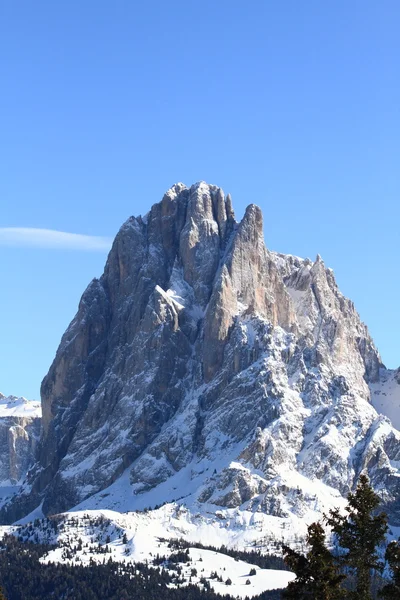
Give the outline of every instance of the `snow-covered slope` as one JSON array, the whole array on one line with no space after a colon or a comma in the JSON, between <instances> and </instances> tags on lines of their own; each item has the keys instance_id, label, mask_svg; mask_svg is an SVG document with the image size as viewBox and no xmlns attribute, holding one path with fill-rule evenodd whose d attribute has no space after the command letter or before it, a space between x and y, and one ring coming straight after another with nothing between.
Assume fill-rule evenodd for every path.
<instances>
[{"instance_id":1,"label":"snow-covered slope","mask_svg":"<svg viewBox=\"0 0 400 600\"><path fill-rule=\"evenodd\" d=\"M370 382L371 396L371 400L374 407L378 413L385 415L389 418L394 426L398 429L400 429L400 369L395 371L393 370L381 369L379 381Z\"/></svg>"},{"instance_id":2,"label":"snow-covered slope","mask_svg":"<svg viewBox=\"0 0 400 600\"><path fill-rule=\"evenodd\" d=\"M286 571L260 568L250 564L216 552L194 548L190 548L189 556L191 561L183 570L183 575L186 580L199 581L201 577L207 578L210 582L212 589L219 594L230 594L242 598L255 596L267 590L285 588L290 581L294 579L294 574ZM256 570L256 574L251 576L249 574L252 567ZM191 577L192 569L196 569L198 575ZM212 577L214 573L221 578L221 581ZM232 581L229 585L225 584L228 580Z\"/></svg>"},{"instance_id":3,"label":"snow-covered slope","mask_svg":"<svg viewBox=\"0 0 400 600\"><path fill-rule=\"evenodd\" d=\"M339 503L354 486L361 471L366 471L385 502L393 523L400 522L397 503L400 495L400 435L385 416L379 415L371 403L370 386L379 386L387 374L366 328L351 302L340 293L333 274L318 255L315 261L270 252L264 245L261 209L251 204L240 223L236 223L230 199L220 188L201 182L187 189L183 184L174 185L144 218L130 218L122 227L115 240L102 277L89 285L81 300L77 314L62 339L55 360L42 384L43 428L35 466L31 470L19 495L2 510L2 520L12 521L41 506L46 515L77 507L86 510L94 508L130 511L176 500L185 503L194 515L231 509L263 514L275 519L308 519Z\"/></svg>"}]
</instances>

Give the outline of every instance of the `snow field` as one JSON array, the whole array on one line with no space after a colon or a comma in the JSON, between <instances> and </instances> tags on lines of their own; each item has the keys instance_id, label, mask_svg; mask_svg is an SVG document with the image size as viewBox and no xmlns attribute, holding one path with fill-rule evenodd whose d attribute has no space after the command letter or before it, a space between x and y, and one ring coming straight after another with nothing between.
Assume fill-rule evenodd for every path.
<instances>
[{"instance_id":1,"label":"snow field","mask_svg":"<svg viewBox=\"0 0 400 600\"><path fill-rule=\"evenodd\" d=\"M228 594L242 598L255 596L266 590L279 589L285 588L292 579L296 578L292 572L269 569L264 569L220 553L202 549L190 548L189 553L191 560L182 570L182 574L186 580L195 583L199 583L201 577L205 577L209 581L212 588L215 592L222 594ZM213 572L222 578L222 582L209 578ZM197 576L191 576L192 569L197 569ZM256 569L256 575L249 575L251 569ZM226 581L230 579L232 583L226 586ZM245 583L250 580L250 584Z\"/></svg>"}]
</instances>

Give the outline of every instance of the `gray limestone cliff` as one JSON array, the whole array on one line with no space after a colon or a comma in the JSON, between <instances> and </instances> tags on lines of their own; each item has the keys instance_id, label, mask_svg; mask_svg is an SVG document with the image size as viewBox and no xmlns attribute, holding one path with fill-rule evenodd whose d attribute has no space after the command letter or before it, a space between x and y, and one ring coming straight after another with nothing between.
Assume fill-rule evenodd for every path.
<instances>
[{"instance_id":1,"label":"gray limestone cliff","mask_svg":"<svg viewBox=\"0 0 400 600\"><path fill-rule=\"evenodd\" d=\"M318 256L314 262L272 252L264 245L261 209L251 203L239 224L235 219L230 198L219 187L202 182L189 188L176 183L145 217L129 218L117 234L101 278L92 281L82 296L77 313L63 337L53 363L42 384L43 425L36 463L29 473L23 492L3 510L1 519L11 521L43 502L44 513L61 512L99 494L126 473L135 498L190 467L191 477L198 501L216 506L246 506L283 516L290 510L301 511L302 504L313 498L317 503L322 488L346 495L363 469L383 491L384 499L396 517L399 491L400 434L372 406L369 385L379 382L384 367L368 332L351 302L339 292L333 274Z\"/></svg>"}]
</instances>

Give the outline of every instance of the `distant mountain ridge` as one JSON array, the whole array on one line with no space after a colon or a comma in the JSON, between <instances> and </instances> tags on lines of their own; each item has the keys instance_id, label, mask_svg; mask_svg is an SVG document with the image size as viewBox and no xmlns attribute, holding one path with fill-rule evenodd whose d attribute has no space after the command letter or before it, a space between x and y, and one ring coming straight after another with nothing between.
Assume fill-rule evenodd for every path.
<instances>
[{"instance_id":1,"label":"distant mountain ridge","mask_svg":"<svg viewBox=\"0 0 400 600\"><path fill-rule=\"evenodd\" d=\"M393 524L400 524L400 433L375 408L390 395L389 410L400 399L398 373L386 370L367 330L351 302L340 293L333 274L318 256L315 262L269 251L264 244L262 213L256 205L249 205L240 224L235 219L230 196L225 197L221 188L201 182L188 188L180 183L173 186L145 217L130 217L117 234L101 278L92 281L82 296L77 313L63 337L52 365L42 384L42 429L35 462L20 491L2 510L3 522L18 519L41 505L46 515L75 507L132 510L179 499L193 510L236 509L267 514L279 518L305 515L310 506L318 513L340 501L352 489L361 471L366 471L385 502Z\"/></svg>"},{"instance_id":2,"label":"distant mountain ridge","mask_svg":"<svg viewBox=\"0 0 400 600\"><path fill-rule=\"evenodd\" d=\"M29 401L22 397L6 396L0 393L0 506L3 498L6 499L9 494L18 489L35 459L35 453L40 434L41 408L39 401Z\"/></svg>"}]
</instances>

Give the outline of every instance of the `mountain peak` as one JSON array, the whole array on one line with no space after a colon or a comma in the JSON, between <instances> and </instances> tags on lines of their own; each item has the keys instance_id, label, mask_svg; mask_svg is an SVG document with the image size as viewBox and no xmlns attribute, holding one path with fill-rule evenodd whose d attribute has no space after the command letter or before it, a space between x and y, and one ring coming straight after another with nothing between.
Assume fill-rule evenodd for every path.
<instances>
[{"instance_id":1,"label":"mountain peak","mask_svg":"<svg viewBox=\"0 0 400 600\"><path fill-rule=\"evenodd\" d=\"M116 508L114 501L129 510L152 503L162 489L166 501L188 494L197 506L243 507L280 517L305 511L313 488L313 505L322 513L328 501L349 493L361 471L367 471L373 482L385 484L386 501L393 501L399 491L397 463L400 452L400 434L379 417L371 404L368 383L382 381L383 366L367 330L350 302L339 291L332 272L318 256L316 262L271 252L264 246L261 208L250 203L241 222L236 224L230 196L217 186L200 182L188 187L181 183L174 184L144 218L130 218L117 234L102 277L92 283L85 292L76 315L64 335L55 358L42 384L43 426L36 462L21 492L3 513L10 520L42 503L45 514L63 511L83 502L106 508ZM103 491L114 489L124 472L125 501ZM188 489L175 489L181 477ZM394 387L397 378L389 378Z\"/></svg>"}]
</instances>

